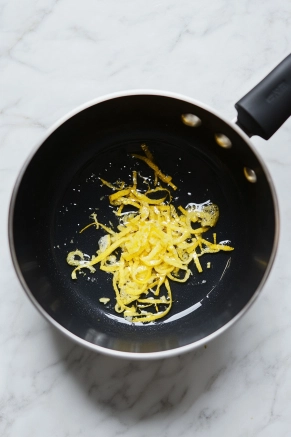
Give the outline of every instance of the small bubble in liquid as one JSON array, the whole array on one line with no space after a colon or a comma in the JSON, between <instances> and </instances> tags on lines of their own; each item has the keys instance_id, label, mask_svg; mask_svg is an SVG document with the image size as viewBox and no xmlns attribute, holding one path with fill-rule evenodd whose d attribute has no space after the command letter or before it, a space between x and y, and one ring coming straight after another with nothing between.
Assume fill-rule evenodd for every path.
<instances>
[{"instance_id":1,"label":"small bubble in liquid","mask_svg":"<svg viewBox=\"0 0 291 437\"><path fill-rule=\"evenodd\" d=\"M75 191L75 189L72 190Z\"/></svg>"},{"instance_id":2,"label":"small bubble in liquid","mask_svg":"<svg viewBox=\"0 0 291 437\"><path fill-rule=\"evenodd\" d=\"M190 192L186 193L190 196L192 193Z\"/></svg>"},{"instance_id":3,"label":"small bubble in liquid","mask_svg":"<svg viewBox=\"0 0 291 437\"><path fill-rule=\"evenodd\" d=\"M75 203L72 205L76 206L78 204Z\"/></svg>"}]
</instances>

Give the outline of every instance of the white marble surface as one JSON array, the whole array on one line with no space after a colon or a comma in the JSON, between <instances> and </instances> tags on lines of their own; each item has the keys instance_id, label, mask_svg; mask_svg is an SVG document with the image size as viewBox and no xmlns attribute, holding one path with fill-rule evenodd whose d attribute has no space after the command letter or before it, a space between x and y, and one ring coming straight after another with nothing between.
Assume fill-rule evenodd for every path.
<instances>
[{"instance_id":1,"label":"white marble surface","mask_svg":"<svg viewBox=\"0 0 291 437\"><path fill-rule=\"evenodd\" d=\"M82 0L0 0L0 204L0 344L0 436L5 437L79 437L112 436L141 437L152 435L163 437L189 436L206 437L228 436L235 437L286 437L291 435L291 196L291 118L268 142L255 138L254 143L266 162L275 182L281 210L281 234L278 255L272 272L262 294L244 318L225 334L202 350L166 360L147 362L124 361L98 355L78 347L53 330L42 318L27 299L16 278L9 255L7 237L7 212L11 191L18 172L28 154L50 125L68 111L87 100L106 93L129 88L159 88L182 93L198 99L214 107L231 119L235 116L234 103L291 51L291 4L289 0L241 0L237 2L229 0Z\"/></svg>"}]
</instances>

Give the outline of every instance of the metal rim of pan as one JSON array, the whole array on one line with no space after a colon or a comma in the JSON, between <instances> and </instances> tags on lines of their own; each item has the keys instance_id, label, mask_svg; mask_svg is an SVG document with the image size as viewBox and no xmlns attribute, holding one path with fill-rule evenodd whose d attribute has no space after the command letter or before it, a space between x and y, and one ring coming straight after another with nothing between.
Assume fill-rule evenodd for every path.
<instances>
[{"instance_id":1,"label":"metal rim of pan","mask_svg":"<svg viewBox=\"0 0 291 437\"><path fill-rule=\"evenodd\" d=\"M137 89L108 94L91 100L79 106L62 117L49 128L46 133L33 149L24 163L19 173L14 186L9 207L8 226L8 235L10 251L15 271L24 290L31 301L44 318L66 336L78 344L83 346L90 350L114 357L119 358L142 360L161 359L176 356L197 349L216 338L238 321L247 311L258 297L266 282L274 262L279 242L279 233L280 225L278 201L273 181L264 161L255 149L246 133L233 122L227 119L214 109L196 100L178 93L147 89ZM90 107L109 100L130 96L137 96L139 95L149 95L167 97L184 101L197 106L213 114L228 125L232 129L242 138L260 163L263 169L269 184L274 206L275 223L274 242L269 262L262 279L254 294L244 307L228 322L216 331L205 337L193 343L169 350L164 350L155 352L135 353L108 349L87 341L70 332L50 316L35 299L25 281L18 263L14 247L13 226L14 209L17 194L24 174L31 160L46 139L59 127L65 122L75 115Z\"/></svg>"}]
</instances>

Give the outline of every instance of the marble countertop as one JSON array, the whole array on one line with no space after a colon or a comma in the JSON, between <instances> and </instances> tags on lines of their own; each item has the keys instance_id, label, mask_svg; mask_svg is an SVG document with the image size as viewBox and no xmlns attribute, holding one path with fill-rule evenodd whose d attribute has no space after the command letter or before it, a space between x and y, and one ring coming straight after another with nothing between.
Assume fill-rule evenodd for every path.
<instances>
[{"instance_id":1,"label":"marble countertop","mask_svg":"<svg viewBox=\"0 0 291 437\"><path fill-rule=\"evenodd\" d=\"M142 437L150 435L161 437L191 436L204 437L288 437L291 432L291 199L291 119L267 142L259 138L253 138L254 145L264 159L273 178L278 195L281 215L281 232L278 254L270 276L261 295L246 315L233 327L203 349L167 360L139 361L122 360L92 353L72 343L48 325L28 300L15 275L9 254L7 236L7 212L12 188L24 160L52 123L79 104L98 96L123 89L144 88L162 89L181 93L202 101L218 110L229 119L235 117L234 103L289 53L291 46L291 4L289 0L242 1L220 0L123 0L1 0L0 5L0 118L0 296L0 436L5 437L77 437L110 436Z\"/></svg>"}]
</instances>

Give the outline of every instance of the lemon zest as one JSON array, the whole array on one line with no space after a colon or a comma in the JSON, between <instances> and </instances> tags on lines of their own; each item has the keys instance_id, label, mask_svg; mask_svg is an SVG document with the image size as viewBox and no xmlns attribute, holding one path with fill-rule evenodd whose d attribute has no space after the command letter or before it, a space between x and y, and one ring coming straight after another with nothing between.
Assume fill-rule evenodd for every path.
<instances>
[{"instance_id":1,"label":"lemon zest","mask_svg":"<svg viewBox=\"0 0 291 437\"><path fill-rule=\"evenodd\" d=\"M155 177L166 183L170 186L175 190L177 189L177 186L175 185L171 182L172 178L171 176L167 176L164 174L162 172L156 164L151 160L147 157L137 154L132 154L132 156L145 162L149 167L153 169L155 173Z\"/></svg>"},{"instance_id":2,"label":"lemon zest","mask_svg":"<svg viewBox=\"0 0 291 437\"><path fill-rule=\"evenodd\" d=\"M73 279L77 279L77 272L85 268L95 273L94 265L99 264L100 269L113 275L112 282L116 300L115 311L122 314L129 322L152 322L167 315L173 304L171 287L169 280L183 283L187 281L192 273L189 266L192 261L198 273L203 271L200 259L203 254L215 253L221 251L232 251L233 247L223 244L216 243L216 233L213 233L213 243L204 238L204 233L216 224L220 212L215 204L208 203L197 208L184 208L180 206L176 209L171 202L172 198L168 189L161 186L142 192L137 188L138 182L138 173L134 171L132 177L132 185L128 186L122 181L113 184L100 178L101 182L116 192L108 196L110 205L118 207L115 213L119 220L119 224L116 231L98 221L96 213L91 214L93 222L84 227L80 233L93 226L97 229L101 228L108 233L99 240L99 250L89 260L85 259L83 252L78 250L69 253L67 257L68 264L74 267L72 274ZM153 161L153 157L147 146L143 144L142 149L147 156L132 154L135 158L143 160L155 173L155 177L168 184L174 189L178 188L171 182L172 178L163 174ZM137 208L132 212L121 215L122 210L127 204ZM161 197L153 199L149 195L161 192ZM179 272L184 272L181 278Z\"/></svg>"}]
</instances>

